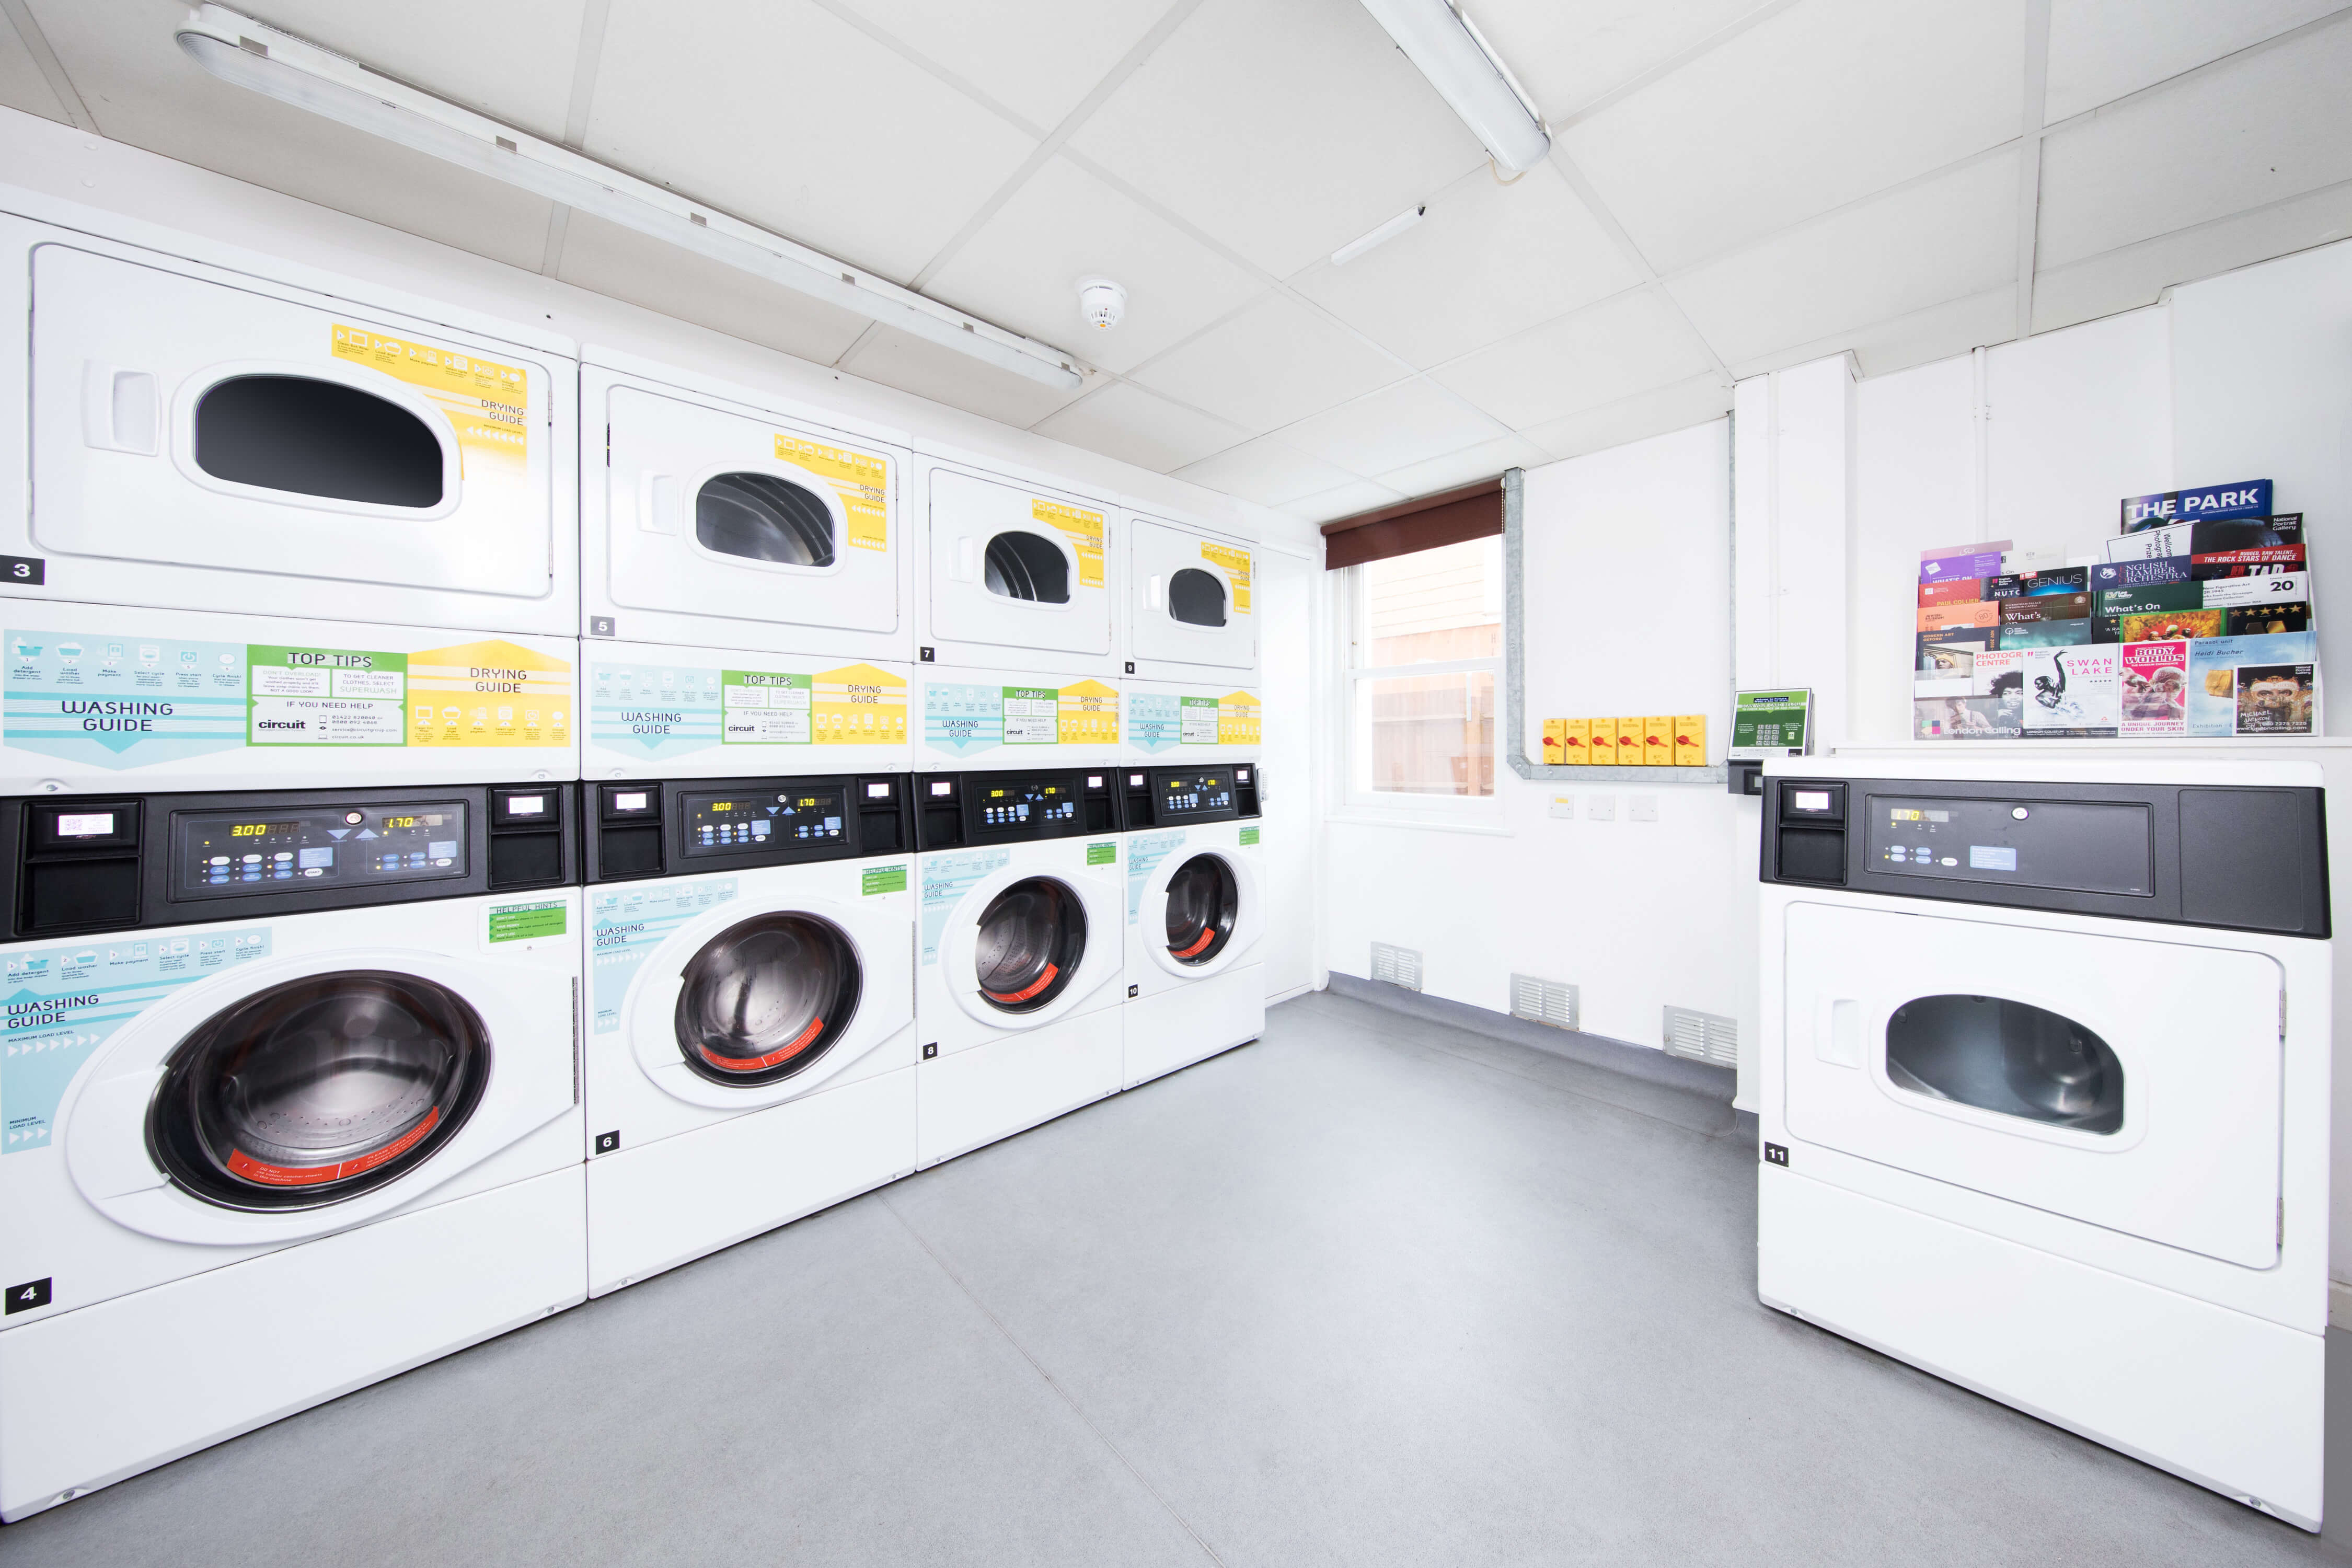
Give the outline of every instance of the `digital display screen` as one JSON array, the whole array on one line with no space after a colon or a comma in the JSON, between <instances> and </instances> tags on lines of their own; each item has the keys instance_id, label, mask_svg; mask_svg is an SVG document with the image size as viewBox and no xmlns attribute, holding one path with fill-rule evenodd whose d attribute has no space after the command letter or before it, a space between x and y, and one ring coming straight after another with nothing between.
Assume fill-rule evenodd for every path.
<instances>
[{"instance_id":1,"label":"digital display screen","mask_svg":"<svg viewBox=\"0 0 2352 1568\"><path fill-rule=\"evenodd\" d=\"M2146 897L2153 894L2154 830L2150 809L2143 803L1947 797L1937 799L1877 795L1870 798L1868 867L1877 874Z\"/></svg>"},{"instance_id":2,"label":"digital display screen","mask_svg":"<svg viewBox=\"0 0 2352 1568\"><path fill-rule=\"evenodd\" d=\"M547 798L541 795L517 795L507 797L505 804L507 814L510 816L524 816L543 815L547 809Z\"/></svg>"},{"instance_id":3,"label":"digital display screen","mask_svg":"<svg viewBox=\"0 0 2352 1568\"><path fill-rule=\"evenodd\" d=\"M1232 773L1223 768L1156 774L1157 819L1162 823L1184 820L1231 818L1238 814Z\"/></svg>"},{"instance_id":4,"label":"digital display screen","mask_svg":"<svg viewBox=\"0 0 2352 1568\"><path fill-rule=\"evenodd\" d=\"M1047 829L1079 820L1081 809L1080 791L1071 779L1014 779L998 783L982 779L971 795L982 830Z\"/></svg>"},{"instance_id":5,"label":"digital display screen","mask_svg":"<svg viewBox=\"0 0 2352 1568\"><path fill-rule=\"evenodd\" d=\"M845 841L846 790L837 786L824 786L780 793L759 791L688 795L683 797L684 850L688 857L798 846L840 845Z\"/></svg>"},{"instance_id":6,"label":"digital display screen","mask_svg":"<svg viewBox=\"0 0 2352 1568\"><path fill-rule=\"evenodd\" d=\"M466 804L419 802L391 807L324 806L264 819L226 813L174 814L172 822L173 887L176 898L235 897L259 892L461 877L467 873Z\"/></svg>"},{"instance_id":7,"label":"digital display screen","mask_svg":"<svg viewBox=\"0 0 2352 1568\"><path fill-rule=\"evenodd\" d=\"M56 817L55 834L60 838L87 837L111 836L114 831L114 815L110 812L89 814L62 814Z\"/></svg>"}]
</instances>

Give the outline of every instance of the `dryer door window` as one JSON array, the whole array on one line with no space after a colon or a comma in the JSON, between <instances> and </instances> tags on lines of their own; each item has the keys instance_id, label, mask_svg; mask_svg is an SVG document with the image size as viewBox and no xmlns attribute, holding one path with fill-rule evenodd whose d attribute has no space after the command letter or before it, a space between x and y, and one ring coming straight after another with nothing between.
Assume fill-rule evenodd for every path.
<instances>
[{"instance_id":1,"label":"dryer door window","mask_svg":"<svg viewBox=\"0 0 2352 1568\"><path fill-rule=\"evenodd\" d=\"M1036 534L1015 531L996 534L987 542L984 557L984 582L988 592L1004 597L1045 604L1063 605L1070 601L1067 559L1052 543Z\"/></svg>"},{"instance_id":2,"label":"dryer door window","mask_svg":"<svg viewBox=\"0 0 2352 1568\"><path fill-rule=\"evenodd\" d=\"M457 994L430 980L390 971L357 971L308 977L270 986L215 1015L172 1052L149 1111L148 1142L176 1184L201 1200L235 1210L268 1211L322 1207L381 1187L426 1162L462 1127L480 1100L491 1067L491 1043L479 1014Z\"/></svg>"},{"instance_id":3,"label":"dryer door window","mask_svg":"<svg viewBox=\"0 0 2352 1568\"><path fill-rule=\"evenodd\" d=\"M767 563L810 568L833 566L837 550L832 514L820 497L780 476L749 472L719 474L702 485L697 496L695 521L697 542L714 553Z\"/></svg>"},{"instance_id":4,"label":"dryer door window","mask_svg":"<svg viewBox=\"0 0 2352 1568\"><path fill-rule=\"evenodd\" d=\"M1177 571L1170 579L1168 590L1168 610L1171 618L1189 625L1205 627L1222 627L1227 624L1225 584L1214 574L1193 567Z\"/></svg>"},{"instance_id":5,"label":"dryer door window","mask_svg":"<svg viewBox=\"0 0 2352 1568\"><path fill-rule=\"evenodd\" d=\"M368 392L344 384L289 374L236 375L215 384L198 400L194 413L194 456L199 467L215 478L265 489L389 507L434 509L444 498L444 455L439 439L414 412Z\"/></svg>"},{"instance_id":6,"label":"dryer door window","mask_svg":"<svg viewBox=\"0 0 2352 1568\"><path fill-rule=\"evenodd\" d=\"M994 1009L1010 1014L1033 1013L1049 1005L1067 989L1085 954L1088 928L1083 904L1073 889L1056 879L1027 878L1004 889L991 900L980 917L975 958L979 993Z\"/></svg>"},{"instance_id":7,"label":"dryer door window","mask_svg":"<svg viewBox=\"0 0 2352 1568\"><path fill-rule=\"evenodd\" d=\"M1181 866L1170 879L1165 902L1165 934L1169 954L1180 963L1195 966L1209 963L1225 948L1233 934L1239 911L1240 891L1231 866L1220 856L1199 853Z\"/></svg>"},{"instance_id":8,"label":"dryer door window","mask_svg":"<svg viewBox=\"0 0 2352 1568\"><path fill-rule=\"evenodd\" d=\"M747 1087L774 1083L805 1070L839 1042L856 1011L862 989L862 970L849 937L830 922L808 914L779 910L735 923L704 945L684 967L674 1026L681 1055L690 1069L713 1082Z\"/></svg>"},{"instance_id":9,"label":"dryer door window","mask_svg":"<svg viewBox=\"0 0 2352 1568\"><path fill-rule=\"evenodd\" d=\"M2092 1030L2061 1014L2028 1003L1987 995L1939 994L1913 998L1892 1012L1885 1028L1886 1073L1897 1088L2008 1115L2098 1134L2114 1134L2122 1126L2126 1088L2125 1070L2109 1045Z\"/></svg>"}]
</instances>

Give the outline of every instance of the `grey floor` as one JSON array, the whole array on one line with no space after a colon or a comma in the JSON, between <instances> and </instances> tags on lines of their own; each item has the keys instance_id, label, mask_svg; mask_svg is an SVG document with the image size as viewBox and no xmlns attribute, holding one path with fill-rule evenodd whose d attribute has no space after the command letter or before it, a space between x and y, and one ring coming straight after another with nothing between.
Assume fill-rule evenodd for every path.
<instances>
[{"instance_id":1,"label":"grey floor","mask_svg":"<svg viewBox=\"0 0 2352 1568\"><path fill-rule=\"evenodd\" d=\"M1277 1008L1262 1042L489 1344L1 1531L0 1558L37 1564L703 1563L1310 1564L2231 1564L2331 1561L2294 1530L1765 1309L1753 1299L1753 1151L1724 1105L1326 994Z\"/></svg>"}]
</instances>

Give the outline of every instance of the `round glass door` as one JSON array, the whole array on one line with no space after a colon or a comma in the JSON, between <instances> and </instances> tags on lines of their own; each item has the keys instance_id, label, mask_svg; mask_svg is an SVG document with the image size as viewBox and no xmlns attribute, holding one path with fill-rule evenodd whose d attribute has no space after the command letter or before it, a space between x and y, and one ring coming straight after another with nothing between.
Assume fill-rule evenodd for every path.
<instances>
[{"instance_id":1,"label":"round glass door","mask_svg":"<svg viewBox=\"0 0 2352 1568\"><path fill-rule=\"evenodd\" d=\"M149 1144L176 1184L203 1201L235 1209L272 1211L325 1206L380 1187L424 1163L458 1131L478 1103L491 1067L490 1039L478 1013L457 994L431 980L391 971L353 971L274 984L213 1016L173 1051L149 1110Z\"/></svg>"},{"instance_id":2,"label":"round glass door","mask_svg":"<svg viewBox=\"0 0 2352 1568\"><path fill-rule=\"evenodd\" d=\"M675 1032L683 1058L698 1075L716 1082L745 1087L773 1083L803 1072L835 1045L856 1013L863 978L854 945L839 928L813 915L779 911L740 921L707 942L686 965L675 1013Z\"/></svg>"},{"instance_id":3,"label":"round glass door","mask_svg":"<svg viewBox=\"0 0 2352 1568\"><path fill-rule=\"evenodd\" d=\"M1064 553L1043 537L1026 532L1011 531L992 536L984 552L984 584L988 592L1001 596L1046 604L1069 603L1068 563Z\"/></svg>"},{"instance_id":4,"label":"round glass door","mask_svg":"<svg viewBox=\"0 0 2352 1568\"><path fill-rule=\"evenodd\" d=\"M1205 964L1222 952L1231 939L1239 911L1239 888L1231 866L1220 856L1197 853L1171 876L1165 903L1165 934L1170 955L1188 966Z\"/></svg>"},{"instance_id":5,"label":"round glass door","mask_svg":"<svg viewBox=\"0 0 2352 1568\"><path fill-rule=\"evenodd\" d=\"M698 542L712 552L760 563L814 568L834 565L835 547L833 518L824 500L805 488L780 477L756 472L730 472L707 480L697 494L695 525Z\"/></svg>"},{"instance_id":6,"label":"round glass door","mask_svg":"<svg viewBox=\"0 0 2352 1568\"><path fill-rule=\"evenodd\" d=\"M1222 628L1226 623L1224 584L1215 575L1197 568L1185 568L1173 573L1168 587L1169 612L1172 618L1189 625Z\"/></svg>"},{"instance_id":7,"label":"round glass door","mask_svg":"<svg viewBox=\"0 0 2352 1568\"><path fill-rule=\"evenodd\" d=\"M1085 952L1088 927L1083 905L1073 889L1051 878L1027 878L1003 889L990 901L979 919L975 962L980 994L999 1011L1016 1014L1036 1012L1066 992Z\"/></svg>"},{"instance_id":8,"label":"round glass door","mask_svg":"<svg viewBox=\"0 0 2352 1568\"><path fill-rule=\"evenodd\" d=\"M1940 994L1912 999L1891 1015L1886 1028L1886 1071L1897 1088L2038 1122L2101 1134L2114 1134L2123 1123L2125 1073L2113 1050L2097 1034L2060 1014L2021 1002L1985 995Z\"/></svg>"}]
</instances>

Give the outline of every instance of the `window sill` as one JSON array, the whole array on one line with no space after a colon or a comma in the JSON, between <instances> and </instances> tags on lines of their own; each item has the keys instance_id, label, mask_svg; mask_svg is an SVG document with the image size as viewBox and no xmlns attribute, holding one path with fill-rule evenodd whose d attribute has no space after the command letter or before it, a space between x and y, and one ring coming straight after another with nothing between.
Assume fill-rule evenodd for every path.
<instances>
[{"instance_id":1,"label":"window sill","mask_svg":"<svg viewBox=\"0 0 2352 1568\"><path fill-rule=\"evenodd\" d=\"M1433 815L1427 817L1410 814L1383 814L1353 809L1326 813L1323 821L1348 826L1376 827L1390 827L1503 837L1516 837L1516 829L1500 825L1462 820L1451 820Z\"/></svg>"}]
</instances>

